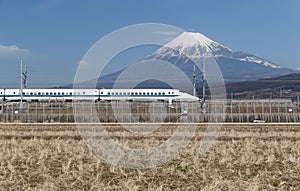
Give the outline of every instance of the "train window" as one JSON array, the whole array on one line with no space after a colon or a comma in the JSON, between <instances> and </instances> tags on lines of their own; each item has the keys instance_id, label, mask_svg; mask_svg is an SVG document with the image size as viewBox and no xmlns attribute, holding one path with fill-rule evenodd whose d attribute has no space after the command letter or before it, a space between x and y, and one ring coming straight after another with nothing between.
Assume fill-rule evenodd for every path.
<instances>
[{"instance_id":1,"label":"train window","mask_svg":"<svg viewBox=\"0 0 300 191\"><path fill-rule=\"evenodd\" d=\"M140 95L142 95L141 91L139 94Z\"/></svg>"},{"instance_id":2,"label":"train window","mask_svg":"<svg viewBox=\"0 0 300 191\"><path fill-rule=\"evenodd\" d=\"M83 92L83 95L85 95L85 92Z\"/></svg>"},{"instance_id":3,"label":"train window","mask_svg":"<svg viewBox=\"0 0 300 191\"><path fill-rule=\"evenodd\" d=\"M51 93L50 91L50 95L53 95L52 91Z\"/></svg>"},{"instance_id":4,"label":"train window","mask_svg":"<svg viewBox=\"0 0 300 191\"><path fill-rule=\"evenodd\" d=\"M108 95L110 95L110 92L108 92Z\"/></svg>"},{"instance_id":5,"label":"train window","mask_svg":"<svg viewBox=\"0 0 300 191\"><path fill-rule=\"evenodd\" d=\"M100 93L103 94L103 92Z\"/></svg>"},{"instance_id":6,"label":"train window","mask_svg":"<svg viewBox=\"0 0 300 191\"><path fill-rule=\"evenodd\" d=\"M32 91L30 94L31 95L33 95Z\"/></svg>"},{"instance_id":7,"label":"train window","mask_svg":"<svg viewBox=\"0 0 300 191\"><path fill-rule=\"evenodd\" d=\"M1 95L2 93L3 92L0 93Z\"/></svg>"},{"instance_id":8,"label":"train window","mask_svg":"<svg viewBox=\"0 0 300 191\"><path fill-rule=\"evenodd\" d=\"M157 93L154 94L157 95Z\"/></svg>"},{"instance_id":9,"label":"train window","mask_svg":"<svg viewBox=\"0 0 300 191\"><path fill-rule=\"evenodd\" d=\"M171 93L174 94L174 92Z\"/></svg>"},{"instance_id":10,"label":"train window","mask_svg":"<svg viewBox=\"0 0 300 191\"><path fill-rule=\"evenodd\" d=\"M143 95L146 95L145 91L144 93L143 91Z\"/></svg>"},{"instance_id":11,"label":"train window","mask_svg":"<svg viewBox=\"0 0 300 191\"><path fill-rule=\"evenodd\" d=\"M63 91L62 95L66 94L64 93Z\"/></svg>"},{"instance_id":12,"label":"train window","mask_svg":"<svg viewBox=\"0 0 300 191\"><path fill-rule=\"evenodd\" d=\"M39 93L38 91L38 95L41 95L40 91Z\"/></svg>"},{"instance_id":13,"label":"train window","mask_svg":"<svg viewBox=\"0 0 300 191\"><path fill-rule=\"evenodd\" d=\"M159 95L161 95L160 91L158 94Z\"/></svg>"},{"instance_id":14,"label":"train window","mask_svg":"<svg viewBox=\"0 0 300 191\"><path fill-rule=\"evenodd\" d=\"M165 95L165 92L163 92L162 95Z\"/></svg>"},{"instance_id":15,"label":"train window","mask_svg":"<svg viewBox=\"0 0 300 191\"><path fill-rule=\"evenodd\" d=\"M56 95L56 93L53 94Z\"/></svg>"},{"instance_id":16,"label":"train window","mask_svg":"<svg viewBox=\"0 0 300 191\"><path fill-rule=\"evenodd\" d=\"M46 91L46 95L49 95L48 91L47 93Z\"/></svg>"},{"instance_id":17,"label":"train window","mask_svg":"<svg viewBox=\"0 0 300 191\"><path fill-rule=\"evenodd\" d=\"M60 95L60 92L58 92L58 95Z\"/></svg>"},{"instance_id":18,"label":"train window","mask_svg":"<svg viewBox=\"0 0 300 191\"><path fill-rule=\"evenodd\" d=\"M147 92L147 95L149 95L149 92Z\"/></svg>"},{"instance_id":19,"label":"train window","mask_svg":"<svg viewBox=\"0 0 300 191\"><path fill-rule=\"evenodd\" d=\"M135 91L135 95L138 95L137 91L136 93Z\"/></svg>"},{"instance_id":20,"label":"train window","mask_svg":"<svg viewBox=\"0 0 300 191\"><path fill-rule=\"evenodd\" d=\"M12 93L15 94L15 92Z\"/></svg>"},{"instance_id":21,"label":"train window","mask_svg":"<svg viewBox=\"0 0 300 191\"><path fill-rule=\"evenodd\" d=\"M72 95L72 92L70 92L69 95Z\"/></svg>"},{"instance_id":22,"label":"train window","mask_svg":"<svg viewBox=\"0 0 300 191\"><path fill-rule=\"evenodd\" d=\"M153 92L151 92L151 95L153 95Z\"/></svg>"},{"instance_id":23,"label":"train window","mask_svg":"<svg viewBox=\"0 0 300 191\"><path fill-rule=\"evenodd\" d=\"M169 91L168 94L171 94Z\"/></svg>"}]
</instances>

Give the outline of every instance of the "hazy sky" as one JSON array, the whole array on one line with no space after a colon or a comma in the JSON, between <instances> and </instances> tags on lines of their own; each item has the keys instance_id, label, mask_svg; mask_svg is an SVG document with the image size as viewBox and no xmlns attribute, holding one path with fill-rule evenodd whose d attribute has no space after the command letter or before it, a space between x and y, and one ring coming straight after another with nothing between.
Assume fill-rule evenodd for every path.
<instances>
[{"instance_id":1,"label":"hazy sky","mask_svg":"<svg viewBox=\"0 0 300 191\"><path fill-rule=\"evenodd\" d=\"M18 85L19 77L19 64L21 57L28 66L29 74L28 85L33 87L40 86L52 86L72 83L79 62L90 47L103 36L122 27L140 23L162 23L176 26L188 31L193 31L202 33L214 40L236 50L245 51L269 60L274 63L290 68L300 68L300 0L253 0L249 1L231 0L134 0L122 1L110 0L104 1L52 0L28 0L24 1L10 0L0 0L0 88Z\"/></svg>"}]
</instances>

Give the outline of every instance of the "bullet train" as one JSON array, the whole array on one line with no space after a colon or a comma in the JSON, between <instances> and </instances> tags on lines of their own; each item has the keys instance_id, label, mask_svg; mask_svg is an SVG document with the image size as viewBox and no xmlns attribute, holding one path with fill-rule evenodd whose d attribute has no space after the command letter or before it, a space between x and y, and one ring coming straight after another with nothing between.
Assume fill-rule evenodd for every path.
<instances>
[{"instance_id":1,"label":"bullet train","mask_svg":"<svg viewBox=\"0 0 300 191\"><path fill-rule=\"evenodd\" d=\"M150 100L155 100L168 101L170 104L174 101L199 101L199 98L196 97L184 92L182 92L176 89L23 89L23 96L21 96L21 89L0 89L0 99L7 101L21 101L21 99L24 101L67 101L88 100L97 101L128 100L134 101L136 100L145 101Z\"/></svg>"}]
</instances>

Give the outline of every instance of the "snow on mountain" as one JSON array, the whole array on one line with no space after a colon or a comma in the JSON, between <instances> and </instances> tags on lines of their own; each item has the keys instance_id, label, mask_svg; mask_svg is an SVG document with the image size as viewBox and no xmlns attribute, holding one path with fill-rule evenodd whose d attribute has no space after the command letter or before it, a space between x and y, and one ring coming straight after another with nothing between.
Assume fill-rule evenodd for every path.
<instances>
[{"instance_id":1,"label":"snow on mountain","mask_svg":"<svg viewBox=\"0 0 300 191\"><path fill-rule=\"evenodd\" d=\"M282 68L282 67L274 64L266 60L244 52L241 52L235 51L226 46L223 45L212 40L200 33L188 32L184 32L172 41L164 46L170 48L177 50L182 54L186 55L187 57L192 58L200 56L206 53L210 53L216 57L224 56L227 57L242 61L251 62L253 62L274 68Z\"/></svg>"},{"instance_id":2,"label":"snow on mountain","mask_svg":"<svg viewBox=\"0 0 300 191\"><path fill-rule=\"evenodd\" d=\"M145 59L159 59L167 61L174 64L178 66L188 75L192 74L192 63L187 66L191 59L199 58L206 54L212 55L216 60L221 70L226 81L234 81L255 80L257 79L274 77L291 73L294 71L275 64L267 60L248 53L240 51L236 51L230 48L210 39L204 35L199 33L189 32L184 32L167 44Z\"/></svg>"},{"instance_id":3,"label":"snow on mountain","mask_svg":"<svg viewBox=\"0 0 300 191\"><path fill-rule=\"evenodd\" d=\"M184 32L173 40L164 46L162 49L158 50L159 51L163 51L166 49L170 48L179 51L180 53L185 55L191 58L196 57L198 57L206 53L213 53L215 56L220 55L233 55L234 51L231 49L218 43L199 33L185 32Z\"/></svg>"}]
</instances>

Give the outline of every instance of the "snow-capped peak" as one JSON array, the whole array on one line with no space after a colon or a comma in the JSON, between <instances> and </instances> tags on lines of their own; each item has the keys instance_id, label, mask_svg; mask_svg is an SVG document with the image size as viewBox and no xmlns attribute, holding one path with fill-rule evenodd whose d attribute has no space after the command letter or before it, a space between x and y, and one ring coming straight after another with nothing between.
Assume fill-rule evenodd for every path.
<instances>
[{"instance_id":1,"label":"snow-capped peak","mask_svg":"<svg viewBox=\"0 0 300 191\"><path fill-rule=\"evenodd\" d=\"M179 46L179 45L187 47L191 47L196 46L200 44L203 45L203 44L207 45L211 45L212 43L216 43L216 42L212 40L200 33L188 32L183 32L182 34L177 37L172 41L168 44L168 45L172 47L175 46Z\"/></svg>"},{"instance_id":2,"label":"snow-capped peak","mask_svg":"<svg viewBox=\"0 0 300 191\"><path fill-rule=\"evenodd\" d=\"M153 58L167 60L172 60L177 63L181 63L184 64L188 59L186 58L198 59L205 56L209 55L214 57L218 63L227 63L233 67L239 67L245 65L252 65L253 68L261 68L261 66L266 67L266 70L271 68L274 69L285 69L284 67L274 64L267 60L245 52L233 50L217 42L212 40L204 35L200 33L190 32L184 32L178 36L164 46L148 57L149 58ZM240 66L235 66L238 62Z\"/></svg>"},{"instance_id":3,"label":"snow-capped peak","mask_svg":"<svg viewBox=\"0 0 300 191\"><path fill-rule=\"evenodd\" d=\"M212 40L204 35L200 33L190 32L184 32L178 36L170 42L164 46L170 48L171 48L180 52L181 53L186 55L190 57L194 57L202 55L208 53L215 55L222 54L229 54L231 55L234 51L229 48L218 43Z\"/></svg>"}]
</instances>

